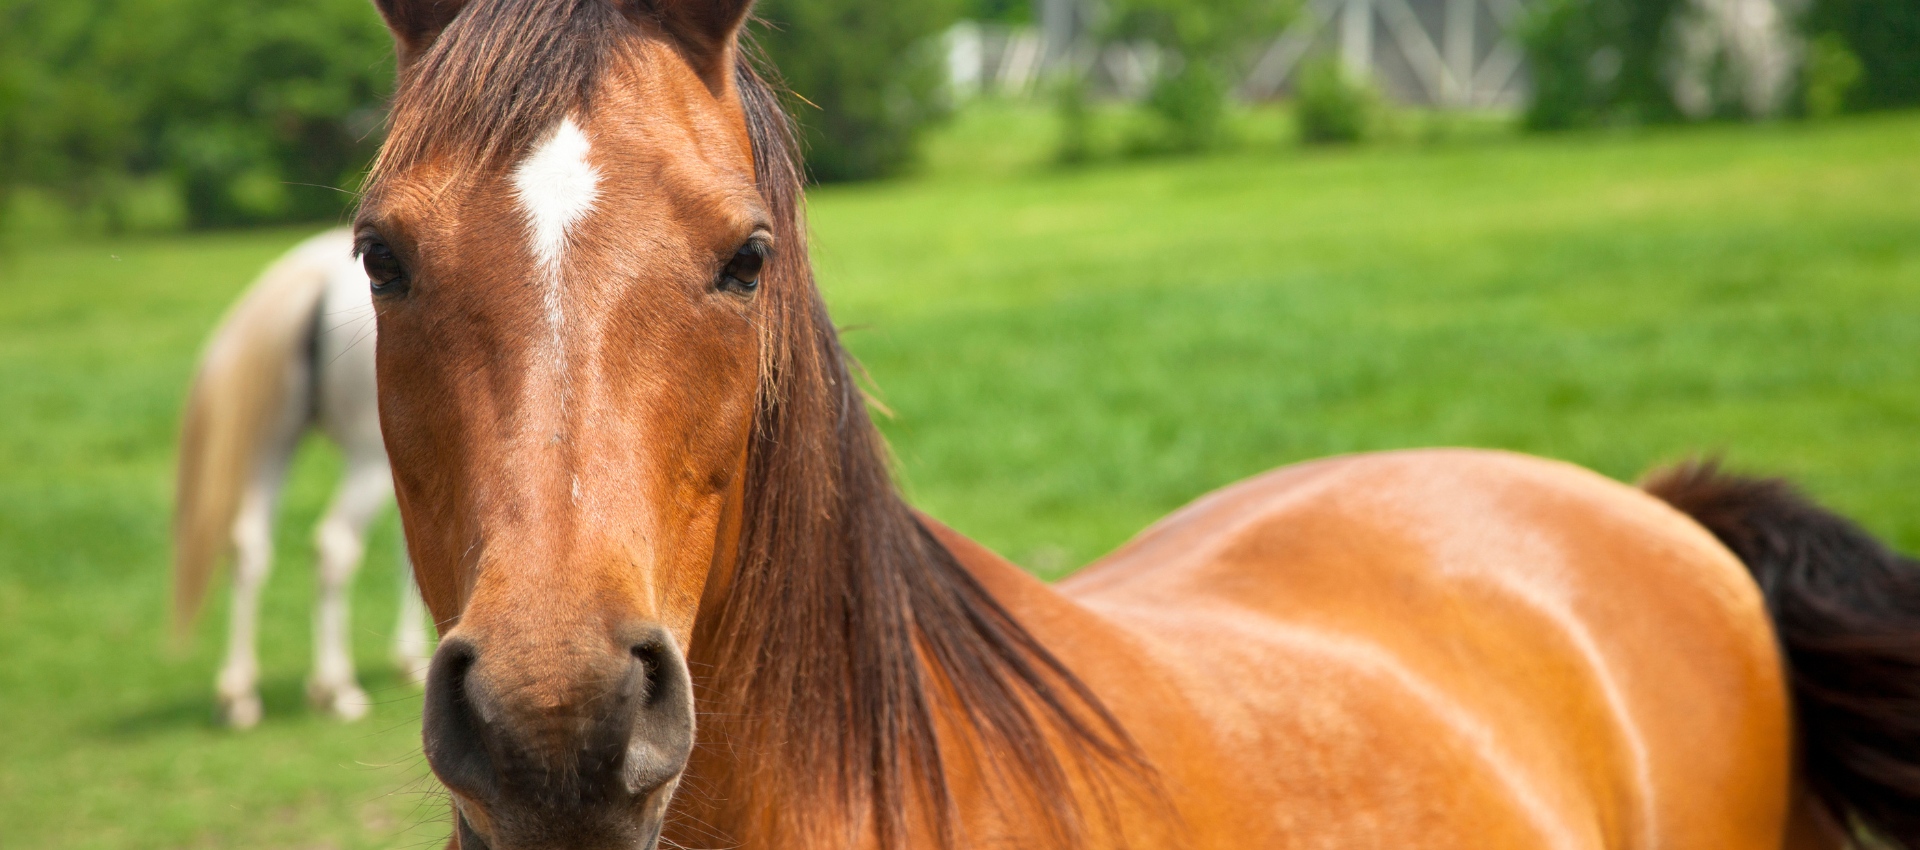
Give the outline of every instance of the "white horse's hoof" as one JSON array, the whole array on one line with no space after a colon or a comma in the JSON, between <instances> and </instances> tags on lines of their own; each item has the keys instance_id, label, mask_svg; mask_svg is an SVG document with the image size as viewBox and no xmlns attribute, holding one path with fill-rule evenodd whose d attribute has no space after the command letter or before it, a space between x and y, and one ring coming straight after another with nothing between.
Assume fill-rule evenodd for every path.
<instances>
[{"instance_id":1,"label":"white horse's hoof","mask_svg":"<svg viewBox=\"0 0 1920 850\"><path fill-rule=\"evenodd\" d=\"M311 682L308 687L308 699L314 708L341 721L350 722L359 720L367 716L371 708L371 701L365 692L353 683L329 686Z\"/></svg>"},{"instance_id":2,"label":"white horse's hoof","mask_svg":"<svg viewBox=\"0 0 1920 850\"><path fill-rule=\"evenodd\" d=\"M247 693L235 696L221 696L219 708L220 718L224 725L237 730L253 729L260 721L263 713L261 702L257 694Z\"/></svg>"}]
</instances>

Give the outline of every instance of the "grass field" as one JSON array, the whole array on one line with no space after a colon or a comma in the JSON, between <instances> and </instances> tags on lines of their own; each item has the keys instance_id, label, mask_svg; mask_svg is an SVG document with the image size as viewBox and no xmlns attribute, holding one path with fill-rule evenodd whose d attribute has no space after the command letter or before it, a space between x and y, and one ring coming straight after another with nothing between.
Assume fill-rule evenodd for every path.
<instances>
[{"instance_id":1,"label":"grass field","mask_svg":"<svg viewBox=\"0 0 1920 850\"><path fill-rule=\"evenodd\" d=\"M1920 115L1835 124L1473 142L1303 154L1255 147L1224 158L1044 171L1030 151L994 149L995 125L966 118L936 148L929 173L908 182L815 193L816 256L835 312L896 416L886 423L910 490L921 506L1047 576L1068 572L1195 495L1269 467L1328 454L1419 445L1494 445L1569 459L1621 478L1694 451L1722 451L1741 466L1785 472L1910 550L1920 544ZM222 630L218 605L187 649L167 648L164 612L171 446L181 392L203 333L258 267L303 234L275 232L23 247L0 259L0 817L0 847L405 847L433 845L442 815L416 751L418 700L385 671L398 533L388 519L356 596L357 650L379 705L370 720L350 727L319 720L301 705L312 579L307 537L337 461L322 445L304 451L285 512L263 643L268 720L245 736L213 728L210 688Z\"/></svg>"}]
</instances>

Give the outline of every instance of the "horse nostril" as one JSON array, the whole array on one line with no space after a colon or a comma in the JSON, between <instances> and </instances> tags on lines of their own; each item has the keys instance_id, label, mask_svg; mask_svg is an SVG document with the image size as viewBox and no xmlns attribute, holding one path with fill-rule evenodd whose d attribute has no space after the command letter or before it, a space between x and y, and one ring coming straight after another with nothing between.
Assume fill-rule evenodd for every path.
<instances>
[{"instance_id":1,"label":"horse nostril","mask_svg":"<svg viewBox=\"0 0 1920 850\"><path fill-rule=\"evenodd\" d=\"M632 682L636 689L634 695L639 705L644 706L650 705L658 690L656 680L664 661L663 648L655 641L634 644L629 650L635 665Z\"/></svg>"},{"instance_id":2,"label":"horse nostril","mask_svg":"<svg viewBox=\"0 0 1920 850\"><path fill-rule=\"evenodd\" d=\"M627 694L635 709L632 726L626 741L623 778L629 794L646 794L670 781L680 772L692 748L693 721L690 677L681 654L672 637L662 627L651 626L628 643L633 666L627 681Z\"/></svg>"},{"instance_id":3,"label":"horse nostril","mask_svg":"<svg viewBox=\"0 0 1920 850\"><path fill-rule=\"evenodd\" d=\"M491 795L495 781L495 774L482 732L482 723L468 691L468 677L477 657L476 649L465 640L456 637L445 640L435 654L429 672L423 719L423 747L430 766L449 788L476 799L484 799Z\"/></svg>"}]
</instances>

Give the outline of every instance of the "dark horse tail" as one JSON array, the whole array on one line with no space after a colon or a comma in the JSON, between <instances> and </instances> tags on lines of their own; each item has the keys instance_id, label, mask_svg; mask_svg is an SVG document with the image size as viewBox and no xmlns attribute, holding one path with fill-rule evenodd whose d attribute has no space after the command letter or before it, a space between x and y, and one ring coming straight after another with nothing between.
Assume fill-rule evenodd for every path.
<instances>
[{"instance_id":1,"label":"dark horse tail","mask_svg":"<svg viewBox=\"0 0 1920 850\"><path fill-rule=\"evenodd\" d=\"M1723 472L1715 462L1694 462L1662 471L1649 478L1644 489L1699 521L1746 564L1762 588L1787 663L1799 737L1800 769L1807 786L1842 828L1853 835L1868 833L1885 847L1920 850L1920 563L1894 552L1851 521L1822 508L1785 480L1741 477Z\"/></svg>"}]
</instances>

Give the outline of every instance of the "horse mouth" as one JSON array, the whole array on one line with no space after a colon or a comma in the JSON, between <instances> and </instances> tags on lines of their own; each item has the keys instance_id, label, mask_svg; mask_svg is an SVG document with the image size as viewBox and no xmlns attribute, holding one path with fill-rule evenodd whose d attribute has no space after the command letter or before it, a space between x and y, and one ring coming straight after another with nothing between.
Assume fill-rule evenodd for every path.
<instances>
[{"instance_id":1,"label":"horse mouth","mask_svg":"<svg viewBox=\"0 0 1920 850\"><path fill-rule=\"evenodd\" d=\"M454 793L454 831L458 850L657 850L661 842L668 809L679 782L678 776L642 796L638 801L607 806L542 805L518 806L484 806L460 794Z\"/></svg>"},{"instance_id":2,"label":"horse mouth","mask_svg":"<svg viewBox=\"0 0 1920 850\"><path fill-rule=\"evenodd\" d=\"M496 842L481 834L473 825L464 812L458 812L456 816L457 847L461 850L589 850L658 850L664 825L664 818L648 816L643 824L623 838L609 837L599 841L585 840L577 835L525 842ZM639 840L633 840L633 834L640 835Z\"/></svg>"}]
</instances>

